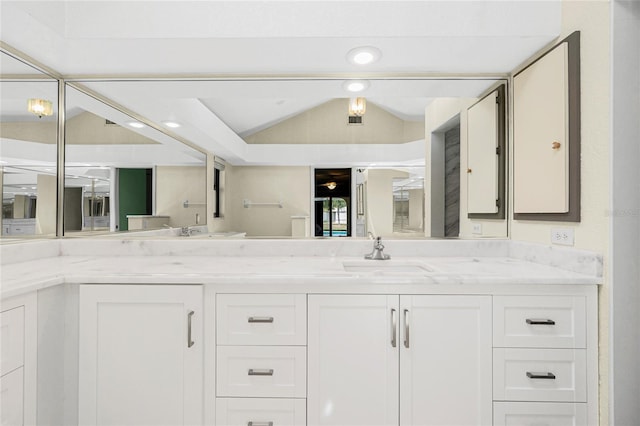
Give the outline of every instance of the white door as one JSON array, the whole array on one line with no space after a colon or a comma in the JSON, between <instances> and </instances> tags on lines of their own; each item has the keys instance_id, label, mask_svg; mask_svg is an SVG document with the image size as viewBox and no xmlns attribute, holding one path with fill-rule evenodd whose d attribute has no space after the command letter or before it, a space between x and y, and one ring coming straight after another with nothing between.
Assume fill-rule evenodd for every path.
<instances>
[{"instance_id":1,"label":"white door","mask_svg":"<svg viewBox=\"0 0 640 426\"><path fill-rule=\"evenodd\" d=\"M398 339L398 296L374 295L310 295L308 301L308 425L365 425L398 425L398 347L400 343Z\"/></svg>"},{"instance_id":2,"label":"white door","mask_svg":"<svg viewBox=\"0 0 640 426\"><path fill-rule=\"evenodd\" d=\"M492 425L492 313L490 296L439 296L401 296L400 311L401 324L400 335L400 425L465 425Z\"/></svg>"},{"instance_id":3,"label":"white door","mask_svg":"<svg viewBox=\"0 0 640 426\"><path fill-rule=\"evenodd\" d=\"M567 212L569 208L569 173L568 166L569 160L568 119L568 44L563 43L514 77L514 116L513 120L514 136L513 148L514 152L513 174L514 178L514 213L560 213Z\"/></svg>"},{"instance_id":4,"label":"white door","mask_svg":"<svg viewBox=\"0 0 640 426\"><path fill-rule=\"evenodd\" d=\"M467 192L468 212L473 213L491 214L497 212L498 188L498 161L499 157L496 150L499 146L498 127L499 106L498 101L498 91L496 90L468 109L467 130L468 137L467 152L467 176L468 188Z\"/></svg>"},{"instance_id":5,"label":"white door","mask_svg":"<svg viewBox=\"0 0 640 426\"><path fill-rule=\"evenodd\" d=\"M201 286L187 285L85 285L80 287L79 384L79 423L83 425L176 425L201 424L203 416L203 315Z\"/></svg>"}]
</instances>

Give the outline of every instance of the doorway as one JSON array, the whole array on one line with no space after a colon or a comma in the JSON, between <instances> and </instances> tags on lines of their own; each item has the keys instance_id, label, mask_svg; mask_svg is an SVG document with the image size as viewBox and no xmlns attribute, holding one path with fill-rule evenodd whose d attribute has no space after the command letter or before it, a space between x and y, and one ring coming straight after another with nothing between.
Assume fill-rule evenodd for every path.
<instances>
[{"instance_id":1,"label":"doorway","mask_svg":"<svg viewBox=\"0 0 640 426\"><path fill-rule=\"evenodd\" d=\"M118 231L128 231L128 215L152 215L152 169L139 169L119 168L118 171L118 223Z\"/></svg>"},{"instance_id":2,"label":"doorway","mask_svg":"<svg viewBox=\"0 0 640 426\"><path fill-rule=\"evenodd\" d=\"M315 230L314 235L318 237L351 237L351 177L352 171L349 167L339 169L314 169L314 205L315 221L314 226Z\"/></svg>"}]
</instances>

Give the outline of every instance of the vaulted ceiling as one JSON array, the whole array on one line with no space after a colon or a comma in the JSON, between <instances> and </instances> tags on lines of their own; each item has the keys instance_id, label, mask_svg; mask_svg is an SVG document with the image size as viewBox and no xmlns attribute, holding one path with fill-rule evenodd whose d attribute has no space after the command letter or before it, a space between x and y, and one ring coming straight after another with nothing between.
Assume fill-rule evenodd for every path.
<instances>
[{"instance_id":1,"label":"vaulted ceiling","mask_svg":"<svg viewBox=\"0 0 640 426\"><path fill-rule=\"evenodd\" d=\"M435 97L477 97L499 77L503 77L560 34L561 1L432 1L54 1L1 1L0 40L72 80L80 80L84 86L159 124L170 119L183 125L171 131L207 151L213 152L236 164L256 163L265 156L260 147L248 147L242 138L330 100L352 96L344 87L346 81L363 78L371 84L360 95L403 120L423 120L425 106ZM357 46L375 46L382 54L377 62L364 66L349 62L346 54ZM273 147L274 159L287 157L290 163L303 164L310 160L293 147ZM2 63L2 74L11 71Z\"/></svg>"}]
</instances>

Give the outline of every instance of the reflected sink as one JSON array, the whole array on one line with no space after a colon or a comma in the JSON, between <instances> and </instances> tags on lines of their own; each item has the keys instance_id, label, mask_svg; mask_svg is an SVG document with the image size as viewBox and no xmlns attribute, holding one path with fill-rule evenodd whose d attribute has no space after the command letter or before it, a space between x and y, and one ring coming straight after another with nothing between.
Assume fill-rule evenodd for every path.
<instances>
[{"instance_id":1,"label":"reflected sink","mask_svg":"<svg viewBox=\"0 0 640 426\"><path fill-rule=\"evenodd\" d=\"M366 261L357 261L343 262L343 267L346 272L356 272L371 273L379 275L386 274L419 274L421 275L435 271L427 265L417 262L406 262L390 260L368 260Z\"/></svg>"}]
</instances>

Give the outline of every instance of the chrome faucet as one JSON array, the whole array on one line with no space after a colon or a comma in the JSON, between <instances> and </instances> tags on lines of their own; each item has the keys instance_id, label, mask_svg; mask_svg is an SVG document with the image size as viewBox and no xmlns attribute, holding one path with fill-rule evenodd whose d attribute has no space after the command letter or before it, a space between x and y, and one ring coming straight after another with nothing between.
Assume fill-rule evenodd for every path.
<instances>
[{"instance_id":1,"label":"chrome faucet","mask_svg":"<svg viewBox=\"0 0 640 426\"><path fill-rule=\"evenodd\" d=\"M192 229L188 226L182 226L181 229L180 236L187 237L191 236L193 233L193 229Z\"/></svg>"},{"instance_id":2,"label":"chrome faucet","mask_svg":"<svg viewBox=\"0 0 640 426\"><path fill-rule=\"evenodd\" d=\"M390 255L383 253L384 247L381 241L381 237L377 236L375 239L372 252L364 256L365 259L376 260L386 260L390 259Z\"/></svg>"}]
</instances>

